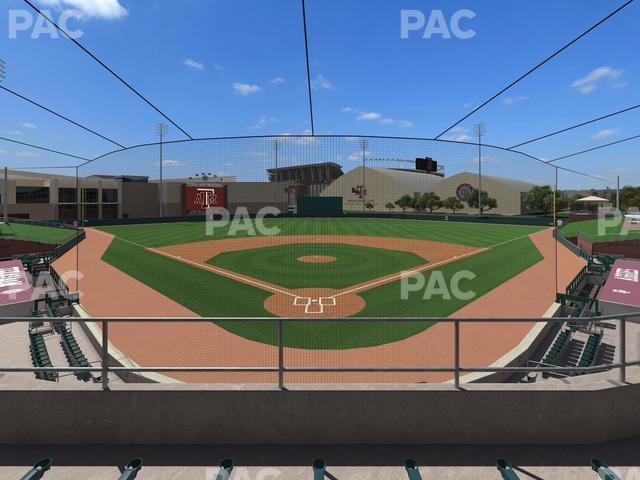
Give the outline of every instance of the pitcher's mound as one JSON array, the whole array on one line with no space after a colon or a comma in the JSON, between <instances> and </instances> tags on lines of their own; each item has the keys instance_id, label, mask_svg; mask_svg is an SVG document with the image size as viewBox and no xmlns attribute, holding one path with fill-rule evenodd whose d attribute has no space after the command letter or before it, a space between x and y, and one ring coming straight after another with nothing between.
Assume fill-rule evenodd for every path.
<instances>
[{"instance_id":1,"label":"pitcher's mound","mask_svg":"<svg viewBox=\"0 0 640 480\"><path fill-rule=\"evenodd\" d=\"M271 313L280 317L338 318L351 316L361 311L365 305L365 301L355 293L347 293L336 295L341 291L327 288L303 288L289 291L292 294L276 293L266 299L264 303L264 308Z\"/></svg>"},{"instance_id":2,"label":"pitcher's mound","mask_svg":"<svg viewBox=\"0 0 640 480\"><path fill-rule=\"evenodd\" d=\"M306 263L327 263L336 261L336 258L332 256L320 255L309 255L303 256L297 258L298 261Z\"/></svg>"}]
</instances>

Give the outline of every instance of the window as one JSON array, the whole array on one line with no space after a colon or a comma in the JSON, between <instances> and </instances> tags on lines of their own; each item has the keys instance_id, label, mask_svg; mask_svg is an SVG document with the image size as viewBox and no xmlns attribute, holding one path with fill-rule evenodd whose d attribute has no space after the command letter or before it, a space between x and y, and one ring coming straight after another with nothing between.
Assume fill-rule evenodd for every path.
<instances>
[{"instance_id":1,"label":"window","mask_svg":"<svg viewBox=\"0 0 640 480\"><path fill-rule=\"evenodd\" d=\"M118 201L118 190L116 189L103 189L102 192L102 202L105 203L117 203Z\"/></svg>"},{"instance_id":2,"label":"window","mask_svg":"<svg viewBox=\"0 0 640 480\"><path fill-rule=\"evenodd\" d=\"M58 193L58 203L77 203L77 190L74 188L59 188Z\"/></svg>"},{"instance_id":3,"label":"window","mask_svg":"<svg viewBox=\"0 0 640 480\"><path fill-rule=\"evenodd\" d=\"M83 190L83 202L86 203L98 203L98 189L96 188L86 188L84 189Z\"/></svg>"},{"instance_id":4,"label":"window","mask_svg":"<svg viewBox=\"0 0 640 480\"><path fill-rule=\"evenodd\" d=\"M99 217L99 209L97 204L86 204L88 205L84 205L84 219L87 220L91 220L98 219Z\"/></svg>"},{"instance_id":5,"label":"window","mask_svg":"<svg viewBox=\"0 0 640 480\"><path fill-rule=\"evenodd\" d=\"M20 186L16 186L16 203L21 204L49 203L49 187L38 187Z\"/></svg>"},{"instance_id":6,"label":"window","mask_svg":"<svg viewBox=\"0 0 640 480\"><path fill-rule=\"evenodd\" d=\"M75 203L70 205L58 205L58 219L64 221L68 223L72 223L73 221L77 220L76 207Z\"/></svg>"},{"instance_id":7,"label":"window","mask_svg":"<svg viewBox=\"0 0 640 480\"><path fill-rule=\"evenodd\" d=\"M118 205L116 204L104 204L102 207L102 218L118 218Z\"/></svg>"}]
</instances>

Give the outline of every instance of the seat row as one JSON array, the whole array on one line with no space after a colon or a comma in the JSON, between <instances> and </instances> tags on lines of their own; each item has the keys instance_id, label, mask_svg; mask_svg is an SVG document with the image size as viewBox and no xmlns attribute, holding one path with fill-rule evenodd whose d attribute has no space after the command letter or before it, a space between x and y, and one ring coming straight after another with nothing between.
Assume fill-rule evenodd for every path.
<instances>
[{"instance_id":1,"label":"seat row","mask_svg":"<svg viewBox=\"0 0 640 480\"><path fill-rule=\"evenodd\" d=\"M63 349L68 362L71 367L89 367L91 366L87 359L84 355L73 334L65 325L58 325L57 328L61 336L60 343ZM79 371L74 373L78 379L86 382L94 379L90 372Z\"/></svg>"},{"instance_id":2,"label":"seat row","mask_svg":"<svg viewBox=\"0 0 640 480\"><path fill-rule=\"evenodd\" d=\"M555 361L566 345L570 337L570 330L561 330L551 347L541 362L546 365L553 365Z\"/></svg>"},{"instance_id":3,"label":"seat row","mask_svg":"<svg viewBox=\"0 0 640 480\"><path fill-rule=\"evenodd\" d=\"M52 365L44 339L41 333L29 333L30 343L30 350L33 367L52 367ZM58 372L35 372L36 378L51 381L58 381Z\"/></svg>"},{"instance_id":4,"label":"seat row","mask_svg":"<svg viewBox=\"0 0 640 480\"><path fill-rule=\"evenodd\" d=\"M597 355L602 339L602 333L594 333L589 336L581 355L578 364L579 367L589 367L593 365L596 359Z\"/></svg>"}]
</instances>

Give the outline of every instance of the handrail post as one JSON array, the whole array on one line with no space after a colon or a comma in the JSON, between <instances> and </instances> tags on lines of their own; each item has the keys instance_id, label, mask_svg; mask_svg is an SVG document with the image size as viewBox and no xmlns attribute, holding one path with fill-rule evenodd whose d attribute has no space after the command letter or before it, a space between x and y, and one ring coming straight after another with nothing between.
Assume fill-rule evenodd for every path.
<instances>
[{"instance_id":1,"label":"handrail post","mask_svg":"<svg viewBox=\"0 0 640 480\"><path fill-rule=\"evenodd\" d=\"M460 321L456 318L454 321L454 366L455 370L454 375L454 385L456 389L460 389Z\"/></svg>"},{"instance_id":2,"label":"handrail post","mask_svg":"<svg viewBox=\"0 0 640 480\"><path fill-rule=\"evenodd\" d=\"M626 365L627 361L626 354L626 317L622 317L620 320L619 344L620 358L620 381L624 383L626 382Z\"/></svg>"},{"instance_id":3,"label":"handrail post","mask_svg":"<svg viewBox=\"0 0 640 480\"><path fill-rule=\"evenodd\" d=\"M103 390L109 390L108 383L108 347L109 343L108 328L108 320L102 320L102 366L101 381Z\"/></svg>"},{"instance_id":4,"label":"handrail post","mask_svg":"<svg viewBox=\"0 0 640 480\"><path fill-rule=\"evenodd\" d=\"M278 386L280 390L284 390L284 321L281 317L278 321Z\"/></svg>"}]
</instances>

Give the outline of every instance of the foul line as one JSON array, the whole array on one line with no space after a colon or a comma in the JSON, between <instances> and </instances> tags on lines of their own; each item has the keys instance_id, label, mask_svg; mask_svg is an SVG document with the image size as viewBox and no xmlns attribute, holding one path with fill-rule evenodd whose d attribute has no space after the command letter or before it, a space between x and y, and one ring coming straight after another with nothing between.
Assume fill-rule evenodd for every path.
<instances>
[{"instance_id":1,"label":"foul line","mask_svg":"<svg viewBox=\"0 0 640 480\"><path fill-rule=\"evenodd\" d=\"M256 286L263 289L291 296L295 298L300 298L299 296L283 290L278 289L268 284L260 282L249 277L237 275L229 271L204 264L196 262L164 252L155 248L149 247L143 245L99 230L94 230L108 236L155 253L173 259L177 261L195 266L202 269L208 270L221 275L238 281Z\"/></svg>"},{"instance_id":2,"label":"foul line","mask_svg":"<svg viewBox=\"0 0 640 480\"><path fill-rule=\"evenodd\" d=\"M413 270L406 271L393 275L379 279L368 284L363 285L335 294L330 298L334 298L343 295L369 289L380 284L388 283L412 274L421 272L432 268L477 254L530 236L531 234L521 236L511 239L461 255L457 256L432 264L428 264Z\"/></svg>"},{"instance_id":3,"label":"foul line","mask_svg":"<svg viewBox=\"0 0 640 480\"><path fill-rule=\"evenodd\" d=\"M146 248L147 250L181 262L185 263L225 276L241 282L254 285L263 289L291 296L295 298L300 298L300 297L292 293L271 286L271 285L254 280L251 277L238 275L227 270L196 262L158 250L154 248Z\"/></svg>"},{"instance_id":4,"label":"foul line","mask_svg":"<svg viewBox=\"0 0 640 480\"><path fill-rule=\"evenodd\" d=\"M304 298L290 292L276 288L269 284L254 280L251 277L238 275L227 270L196 262L164 252L155 248L145 246L137 243L99 230L94 230L100 233L166 257L204 269L238 281L242 283L246 283L267 290L291 296L295 299ZM344 295L370 289L381 284L389 283L415 273L418 273L480 253L525 238L529 237L533 234L527 234L514 238L486 247L482 248L432 264L427 264L412 270L400 272L348 290L342 291L326 298L334 298Z\"/></svg>"}]
</instances>

